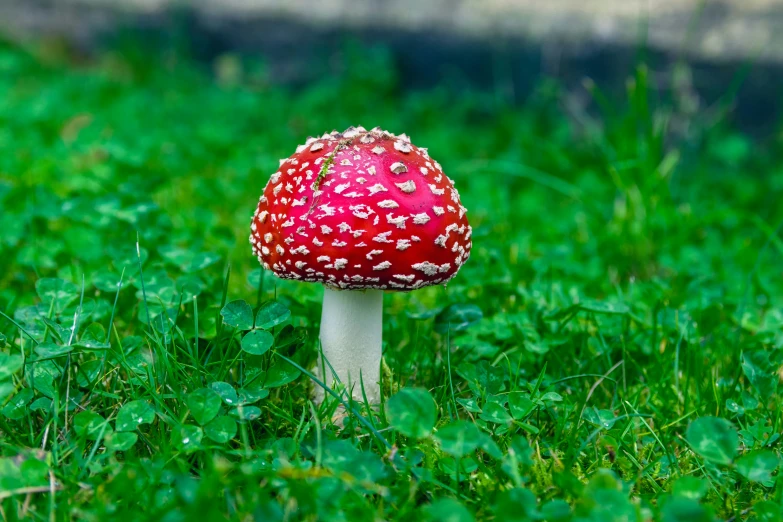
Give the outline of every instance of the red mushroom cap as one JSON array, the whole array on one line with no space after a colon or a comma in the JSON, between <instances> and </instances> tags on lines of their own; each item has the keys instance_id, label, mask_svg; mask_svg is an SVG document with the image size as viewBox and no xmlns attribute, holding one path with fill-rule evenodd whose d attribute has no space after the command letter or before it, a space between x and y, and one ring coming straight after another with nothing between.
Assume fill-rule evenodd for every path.
<instances>
[{"instance_id":1,"label":"red mushroom cap","mask_svg":"<svg viewBox=\"0 0 783 522\"><path fill-rule=\"evenodd\" d=\"M332 287L346 289L381 289L407 291L445 282L453 278L470 255L472 231L452 180L443 173L440 165L429 157L426 149L417 147L404 134L397 136L377 128L370 130L351 127L341 134L336 131L318 138L309 138L289 159L281 160L279 171L272 175L261 197L252 221L250 240L253 251L263 266L282 278L322 283Z\"/></svg>"}]
</instances>

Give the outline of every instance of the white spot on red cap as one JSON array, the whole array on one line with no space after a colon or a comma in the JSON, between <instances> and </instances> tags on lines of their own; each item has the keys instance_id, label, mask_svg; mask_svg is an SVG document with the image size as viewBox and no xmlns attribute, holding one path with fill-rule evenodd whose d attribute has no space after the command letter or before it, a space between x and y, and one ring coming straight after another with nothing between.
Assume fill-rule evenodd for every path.
<instances>
[{"instance_id":1,"label":"white spot on red cap","mask_svg":"<svg viewBox=\"0 0 783 522\"><path fill-rule=\"evenodd\" d=\"M424 262L413 264L412 267L415 270L425 273L425 275L430 276L434 275L438 273L440 267L437 265L427 261Z\"/></svg>"},{"instance_id":2,"label":"white spot on red cap","mask_svg":"<svg viewBox=\"0 0 783 522\"><path fill-rule=\"evenodd\" d=\"M387 261L385 261L373 266L373 270L378 271L387 269L391 267L392 266L391 262Z\"/></svg>"},{"instance_id":3,"label":"white spot on red cap","mask_svg":"<svg viewBox=\"0 0 783 522\"><path fill-rule=\"evenodd\" d=\"M404 173L408 171L406 165L401 162L396 162L391 164L390 169L394 174L399 174L397 175Z\"/></svg>"},{"instance_id":4,"label":"white spot on red cap","mask_svg":"<svg viewBox=\"0 0 783 522\"><path fill-rule=\"evenodd\" d=\"M366 219L375 212L368 206L364 204L360 204L358 205L354 205L349 207L353 214L355 216L361 219Z\"/></svg>"},{"instance_id":5,"label":"white spot on red cap","mask_svg":"<svg viewBox=\"0 0 783 522\"><path fill-rule=\"evenodd\" d=\"M395 141L394 144L394 148L399 151L405 154L407 154L411 152L412 148L409 142L399 141Z\"/></svg>"},{"instance_id":6,"label":"white spot on red cap","mask_svg":"<svg viewBox=\"0 0 783 522\"><path fill-rule=\"evenodd\" d=\"M318 217L333 216L335 213L335 208L330 206L329 204L323 204L318 207L318 209L322 211L323 215Z\"/></svg>"},{"instance_id":7,"label":"white spot on red cap","mask_svg":"<svg viewBox=\"0 0 783 522\"><path fill-rule=\"evenodd\" d=\"M388 236L392 234L392 231L388 231L379 234L374 237L372 241L383 243L392 243L395 242L389 239L388 240Z\"/></svg>"},{"instance_id":8,"label":"white spot on red cap","mask_svg":"<svg viewBox=\"0 0 783 522\"><path fill-rule=\"evenodd\" d=\"M386 219L388 223L396 225L398 228L403 229L405 228L405 221L410 218L407 216L400 216L394 217L392 213L386 214Z\"/></svg>"},{"instance_id":9,"label":"white spot on red cap","mask_svg":"<svg viewBox=\"0 0 783 522\"><path fill-rule=\"evenodd\" d=\"M403 183L395 183L396 186L402 191L409 194L414 192L416 190L416 186L413 180L409 180Z\"/></svg>"},{"instance_id":10,"label":"white spot on red cap","mask_svg":"<svg viewBox=\"0 0 783 522\"><path fill-rule=\"evenodd\" d=\"M396 201L392 200L383 200L377 204L378 207L386 209L391 209L399 207L399 205Z\"/></svg>"},{"instance_id":11,"label":"white spot on red cap","mask_svg":"<svg viewBox=\"0 0 783 522\"><path fill-rule=\"evenodd\" d=\"M387 188L383 185L379 183L370 187L369 186L370 195L373 195L380 192L386 192Z\"/></svg>"},{"instance_id":12,"label":"white spot on red cap","mask_svg":"<svg viewBox=\"0 0 783 522\"><path fill-rule=\"evenodd\" d=\"M412 215L413 219L413 223L422 225L427 223L431 219L428 214L424 213L417 213L419 214Z\"/></svg>"}]
</instances>

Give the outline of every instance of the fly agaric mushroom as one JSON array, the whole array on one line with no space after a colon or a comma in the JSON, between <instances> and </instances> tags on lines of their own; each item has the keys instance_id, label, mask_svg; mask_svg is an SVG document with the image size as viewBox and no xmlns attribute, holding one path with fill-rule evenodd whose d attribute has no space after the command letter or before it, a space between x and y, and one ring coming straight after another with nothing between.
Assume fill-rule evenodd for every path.
<instances>
[{"instance_id":1,"label":"fly agaric mushroom","mask_svg":"<svg viewBox=\"0 0 783 522\"><path fill-rule=\"evenodd\" d=\"M468 259L471 249L471 229L453 181L444 174L439 163L430 158L425 148L416 147L405 134L397 136L377 128L368 131L362 127L351 128L342 133L335 132L307 140L291 157L281 160L279 170L272 175L261 197L252 221L250 239L252 250L264 267L280 278L325 284L320 331L322 353L330 365L319 362L319 375L331 376L330 366L356 399L362 400L362 385L370 403L380 398L380 367L382 352L382 321L383 291L408 291L448 282Z\"/></svg>"}]
</instances>

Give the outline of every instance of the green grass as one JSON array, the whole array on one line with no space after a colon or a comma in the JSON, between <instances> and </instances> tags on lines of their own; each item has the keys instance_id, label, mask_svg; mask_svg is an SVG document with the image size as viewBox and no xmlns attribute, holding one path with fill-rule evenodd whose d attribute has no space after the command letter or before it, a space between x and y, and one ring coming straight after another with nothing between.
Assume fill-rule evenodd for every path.
<instances>
[{"instance_id":1,"label":"green grass","mask_svg":"<svg viewBox=\"0 0 783 522\"><path fill-rule=\"evenodd\" d=\"M724 105L695 111L687 71L680 68L674 90L653 90L645 66L632 71L626 97L608 99L589 83L599 113L577 111L557 85L545 81L523 107L512 107L499 93L401 92L386 53L347 46L339 72L296 92L271 86L260 66L227 56L211 72L172 54L133 60L115 52L86 63L0 45L0 400L0 520L43 520L462 520L633 521L781 520L779 371L783 357L783 204L783 153L779 136L760 144L732 130ZM380 126L426 147L456 182L474 229L472 257L449 286L385 295L385 403L378 409L352 403L346 412L333 397L319 407L310 402L313 385L306 372L315 364L321 288L262 275L247 242L250 218L267 178L306 136L351 125Z\"/></svg>"}]
</instances>

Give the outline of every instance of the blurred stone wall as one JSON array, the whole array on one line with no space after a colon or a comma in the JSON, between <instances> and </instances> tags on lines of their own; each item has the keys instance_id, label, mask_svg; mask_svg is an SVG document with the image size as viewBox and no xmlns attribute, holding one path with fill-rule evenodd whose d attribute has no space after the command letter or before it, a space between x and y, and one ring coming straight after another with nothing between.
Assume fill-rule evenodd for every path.
<instances>
[{"instance_id":1,"label":"blurred stone wall","mask_svg":"<svg viewBox=\"0 0 783 522\"><path fill-rule=\"evenodd\" d=\"M346 59L346 36L368 48L376 44L388 49L402 88L413 89L444 85L449 88L478 87L517 102L524 101L540 85L542 76L555 78L572 96L575 106L589 103L582 83L587 76L611 94L622 90L643 49L655 84L663 92L671 91L674 67L684 59L690 69L685 88L692 92L699 108L733 106L732 117L744 129L765 134L778 131L783 114L783 0L0 0L0 36L15 40L64 39L79 50L91 53L127 30L155 43L185 36L190 55L209 64L226 53L263 57L268 81L297 86L338 70Z\"/></svg>"},{"instance_id":2,"label":"blurred stone wall","mask_svg":"<svg viewBox=\"0 0 783 522\"><path fill-rule=\"evenodd\" d=\"M289 20L319 28L360 29L374 28L415 32L432 32L483 40L518 38L541 43L554 43L574 49L598 43L628 45L644 40L653 48L713 60L732 60L747 58L763 61L783 61L783 0L189 0L0 0L0 31L18 39L56 33L85 41L96 31L103 31L120 20L135 16L148 18L175 9L189 9L204 23L244 22L269 18Z\"/></svg>"}]
</instances>

